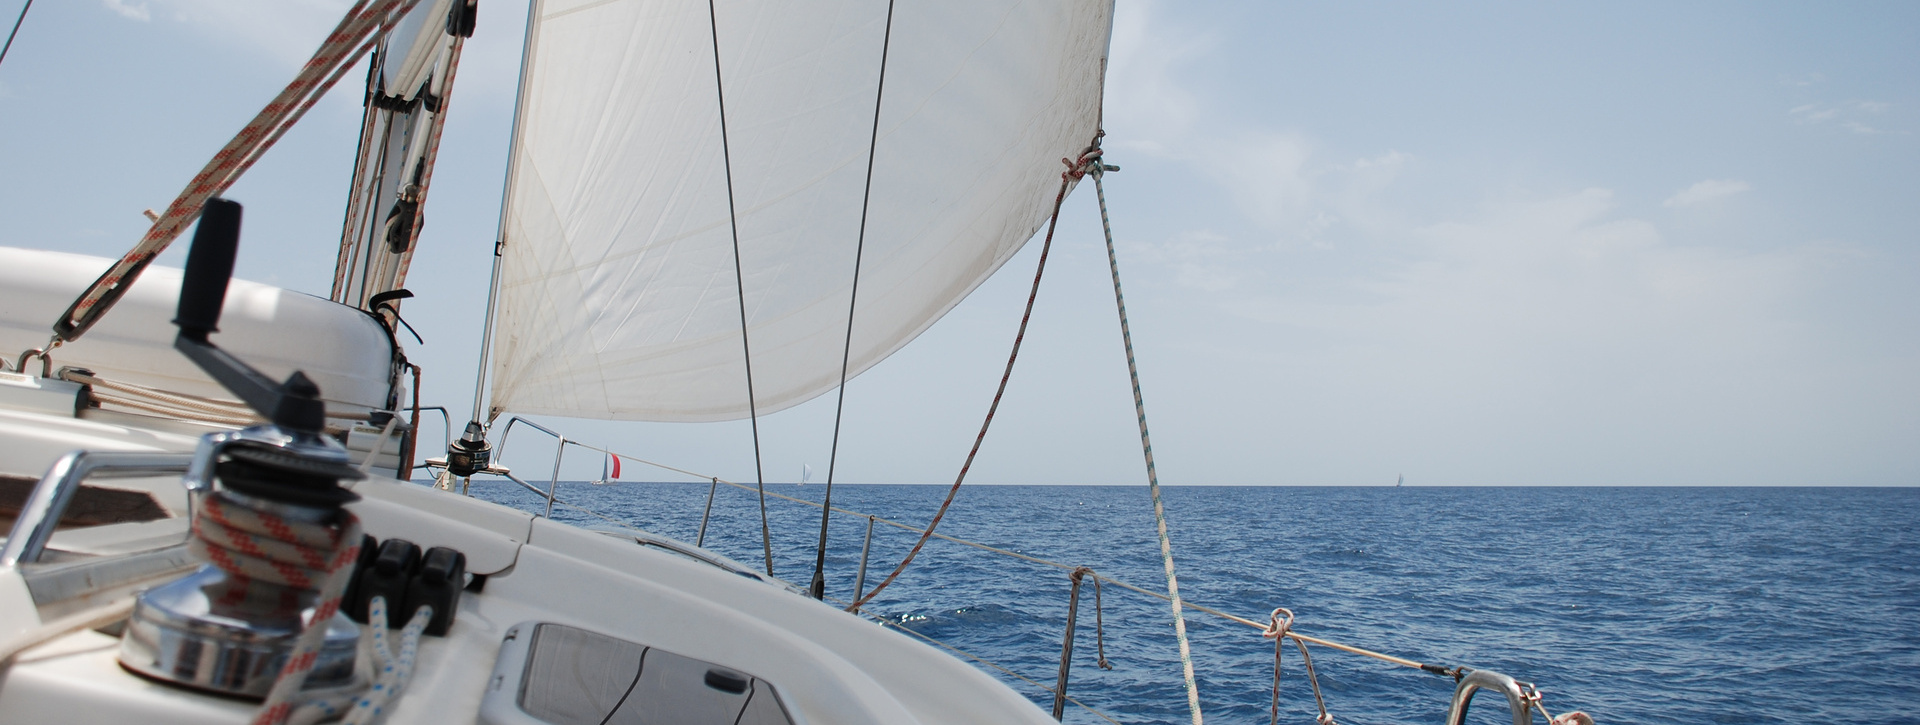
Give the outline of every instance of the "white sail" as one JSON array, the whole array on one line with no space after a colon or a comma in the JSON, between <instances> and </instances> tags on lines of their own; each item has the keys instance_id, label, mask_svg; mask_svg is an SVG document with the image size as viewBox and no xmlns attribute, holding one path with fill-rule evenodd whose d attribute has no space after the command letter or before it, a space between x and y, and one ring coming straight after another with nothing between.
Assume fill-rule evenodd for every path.
<instances>
[{"instance_id":1,"label":"white sail","mask_svg":"<svg viewBox=\"0 0 1920 725\"><path fill-rule=\"evenodd\" d=\"M749 414L737 294L744 292L757 409L764 414L804 402L838 384L888 11L888 0L795 3L721 0L711 23L707 0L545 0L534 11L508 195L491 400L493 410L626 420L701 421L736 419ZM898 0L894 5L849 372L863 372L917 336L1010 258L1047 219L1067 158L1085 148L1098 129L1112 0ZM736 285L725 156L729 155L743 285ZM715 36L723 86L716 86Z\"/></svg>"}]
</instances>

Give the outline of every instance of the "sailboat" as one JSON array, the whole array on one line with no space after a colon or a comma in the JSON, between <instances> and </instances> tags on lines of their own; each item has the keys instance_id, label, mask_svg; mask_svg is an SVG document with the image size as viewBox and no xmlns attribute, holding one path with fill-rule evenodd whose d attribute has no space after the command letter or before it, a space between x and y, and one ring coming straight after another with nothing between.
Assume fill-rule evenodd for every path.
<instances>
[{"instance_id":1,"label":"sailboat","mask_svg":"<svg viewBox=\"0 0 1920 725\"><path fill-rule=\"evenodd\" d=\"M617 454L609 453L603 454L603 469L598 479L589 482L593 485L610 485L617 482L620 477L620 460Z\"/></svg>"},{"instance_id":2,"label":"sailboat","mask_svg":"<svg viewBox=\"0 0 1920 725\"><path fill-rule=\"evenodd\" d=\"M779 3L670 0L535 0L530 4L505 194L494 258L473 417L444 456L428 459L443 486L411 485L420 448L419 368L407 362L399 317L464 43L479 23L475 0L358 0L293 82L200 171L128 254L118 260L0 248L0 344L13 351L0 374L0 481L17 495L0 569L0 718L9 722L1039 723L1056 721L1067 690L1064 663L1052 715L971 663L857 613L776 577L701 546L638 530L589 530L553 521L561 457L576 441L523 415L662 421L752 420L842 387L926 330L1034 237L1097 159L1111 0ZM272 254L272 242L244 238L242 206L220 195L319 98L368 55L373 65L334 282L325 300L231 277L236 254ZM515 430L560 441L545 489L496 460ZM1497 691L1528 722L1538 693L1497 673L1453 668L1458 716L1477 689ZM545 499L528 512L460 495L474 476L513 481ZM192 228L185 269L153 266L155 256ZM1288 632L1275 611L1275 643L1323 642ZM604 482L618 478L619 457L601 448ZM1185 692L1201 721L1190 669Z\"/></svg>"}]
</instances>

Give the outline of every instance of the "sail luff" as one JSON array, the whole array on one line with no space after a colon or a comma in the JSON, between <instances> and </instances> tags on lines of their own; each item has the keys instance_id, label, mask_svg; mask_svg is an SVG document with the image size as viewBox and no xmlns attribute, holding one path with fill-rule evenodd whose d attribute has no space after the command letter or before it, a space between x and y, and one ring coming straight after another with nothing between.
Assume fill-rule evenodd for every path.
<instances>
[{"instance_id":1,"label":"sail luff","mask_svg":"<svg viewBox=\"0 0 1920 725\"><path fill-rule=\"evenodd\" d=\"M514 194L514 181L519 162L522 139L522 119L526 108L528 84L543 0L530 0L525 30L513 118L511 124L507 168L504 176L500 216L497 228L476 375L472 421L490 423L503 407L496 405L487 411L487 418L482 418L489 374L490 355L496 331L495 326L503 259L503 251L508 242L507 232Z\"/></svg>"}]
</instances>

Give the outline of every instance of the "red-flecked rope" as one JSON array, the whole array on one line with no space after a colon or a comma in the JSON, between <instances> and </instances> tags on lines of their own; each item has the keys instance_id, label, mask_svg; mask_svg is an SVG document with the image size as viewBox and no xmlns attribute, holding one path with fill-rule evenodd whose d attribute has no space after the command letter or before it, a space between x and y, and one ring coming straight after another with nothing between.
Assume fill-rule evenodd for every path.
<instances>
[{"instance_id":1,"label":"red-flecked rope","mask_svg":"<svg viewBox=\"0 0 1920 725\"><path fill-rule=\"evenodd\" d=\"M343 303L350 270L354 263L358 242L363 236L362 202L369 194L367 150L374 142L376 124L372 122L382 110L373 103L371 97L375 90L369 79L365 102L361 132L356 149L355 167L350 180L348 203L343 220L343 229L336 261L335 274L329 300Z\"/></svg>"},{"instance_id":2,"label":"red-flecked rope","mask_svg":"<svg viewBox=\"0 0 1920 725\"><path fill-rule=\"evenodd\" d=\"M290 520L219 493L206 496L195 515L189 549L229 575L231 584L223 600L238 601L266 592L310 589L319 592L313 613L252 722L256 725L280 725L298 703L293 701L316 662L318 649L352 576L363 539L360 523L352 513L342 510L337 522L330 524ZM258 587L256 581L282 586Z\"/></svg>"},{"instance_id":3,"label":"red-flecked rope","mask_svg":"<svg viewBox=\"0 0 1920 725\"><path fill-rule=\"evenodd\" d=\"M1274 673L1272 689L1271 722L1277 725L1278 717L1279 689L1281 674L1283 647L1288 639L1292 639L1301 654L1304 668L1318 708L1317 725L1338 725L1326 707L1308 649L1302 637L1290 631L1295 619L1293 612L1285 608L1275 608L1271 614L1269 624L1263 629L1262 636L1275 641Z\"/></svg>"},{"instance_id":4,"label":"red-flecked rope","mask_svg":"<svg viewBox=\"0 0 1920 725\"><path fill-rule=\"evenodd\" d=\"M1098 145L1085 149L1077 160L1061 159L1068 171L1063 172L1027 302L1005 369L982 425L960 471L935 515L907 555L878 585L845 608L849 612L857 611L893 582L914 560L930 539L952 504L982 444L1006 389L1028 326L1051 247L1061 207L1072 184L1088 172L1091 164L1098 163Z\"/></svg>"},{"instance_id":5,"label":"red-flecked rope","mask_svg":"<svg viewBox=\"0 0 1920 725\"><path fill-rule=\"evenodd\" d=\"M1262 637L1275 640L1274 663L1274 672L1271 691L1271 725L1277 725L1278 718L1279 691L1282 672L1282 660L1286 638L1295 618L1291 610L1284 608L1276 608L1271 614L1270 624L1262 633Z\"/></svg>"},{"instance_id":6,"label":"red-flecked rope","mask_svg":"<svg viewBox=\"0 0 1920 725\"><path fill-rule=\"evenodd\" d=\"M129 283L199 215L207 199L224 192L352 67L353 60L366 53L391 24L412 8L419 0L362 0L355 4L294 79L196 174L131 251L118 260L73 303L62 319L73 328L60 337L68 342L78 338L105 309L95 310L112 290Z\"/></svg>"}]
</instances>

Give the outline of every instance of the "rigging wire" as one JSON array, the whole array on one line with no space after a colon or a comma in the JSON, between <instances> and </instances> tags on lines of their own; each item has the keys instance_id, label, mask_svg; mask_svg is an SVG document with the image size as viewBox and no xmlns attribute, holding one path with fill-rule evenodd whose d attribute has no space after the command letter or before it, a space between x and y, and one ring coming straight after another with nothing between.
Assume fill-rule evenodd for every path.
<instances>
[{"instance_id":1,"label":"rigging wire","mask_svg":"<svg viewBox=\"0 0 1920 725\"><path fill-rule=\"evenodd\" d=\"M742 267L727 133L723 83L717 33L717 15L714 0L709 0L710 22L716 84L716 97L718 106L724 167L728 193L729 219L736 276L736 287L740 313L743 352L755 461L766 570L769 576L774 576L770 543L770 530L767 517L762 459L753 384L746 305L744 299L744 280Z\"/></svg>"},{"instance_id":2,"label":"rigging wire","mask_svg":"<svg viewBox=\"0 0 1920 725\"><path fill-rule=\"evenodd\" d=\"M825 589L824 566L831 506L831 497L837 461L837 448L840 435L854 318L856 310L859 276L864 247L864 237L867 223L881 109L894 3L889 0L877 86L875 108L870 143L860 228L857 238L855 263L849 298L849 307L834 427L814 571L809 591L816 600L823 599Z\"/></svg>"},{"instance_id":3,"label":"rigging wire","mask_svg":"<svg viewBox=\"0 0 1920 725\"><path fill-rule=\"evenodd\" d=\"M26 0L11 30L4 45L0 47L0 62L4 62L4 59L12 44L32 4L32 0Z\"/></svg>"}]
</instances>

